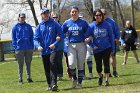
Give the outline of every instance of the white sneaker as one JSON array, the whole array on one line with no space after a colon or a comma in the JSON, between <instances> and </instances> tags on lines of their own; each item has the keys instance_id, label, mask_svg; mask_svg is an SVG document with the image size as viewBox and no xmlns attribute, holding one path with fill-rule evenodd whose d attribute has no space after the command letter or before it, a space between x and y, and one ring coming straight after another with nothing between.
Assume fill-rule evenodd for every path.
<instances>
[{"instance_id":1,"label":"white sneaker","mask_svg":"<svg viewBox=\"0 0 140 93\"><path fill-rule=\"evenodd\" d=\"M125 62L121 65L126 65L126 62Z\"/></svg>"},{"instance_id":2,"label":"white sneaker","mask_svg":"<svg viewBox=\"0 0 140 93\"><path fill-rule=\"evenodd\" d=\"M93 74L91 73L89 73L89 79L92 79L93 78Z\"/></svg>"},{"instance_id":3,"label":"white sneaker","mask_svg":"<svg viewBox=\"0 0 140 93\"><path fill-rule=\"evenodd\" d=\"M77 80L73 80L72 83L72 88L76 88L77 82Z\"/></svg>"},{"instance_id":4,"label":"white sneaker","mask_svg":"<svg viewBox=\"0 0 140 93\"><path fill-rule=\"evenodd\" d=\"M77 87L77 88L82 89L82 84L78 84Z\"/></svg>"}]
</instances>

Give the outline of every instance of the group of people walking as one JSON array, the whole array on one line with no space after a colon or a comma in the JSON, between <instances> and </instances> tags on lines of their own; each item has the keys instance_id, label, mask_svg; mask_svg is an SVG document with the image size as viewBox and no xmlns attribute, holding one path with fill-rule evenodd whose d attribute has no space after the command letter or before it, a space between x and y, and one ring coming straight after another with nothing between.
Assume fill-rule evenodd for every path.
<instances>
[{"instance_id":1,"label":"group of people walking","mask_svg":"<svg viewBox=\"0 0 140 93\"><path fill-rule=\"evenodd\" d=\"M12 29L12 43L15 49L18 63L19 83L22 84L23 82L22 76L23 70L23 65L25 60L26 65L27 75L27 80L29 83L33 81L31 77L31 64L34 47L35 48L41 53L45 74L48 85L48 90L57 91L58 87L57 82L57 76L61 80L63 76L63 70L62 61L63 51L65 56L66 60L68 74L72 81L72 88L82 88L82 82L85 75L85 68L84 66L86 57L87 55L87 62L89 73L89 78L93 78L92 67L92 51L94 56L96 65L96 69L99 77L98 82L99 86L103 84L103 81L102 62L104 66L105 80L105 86L109 86L109 78L111 74L110 71L110 54L112 58L113 76L118 78L118 74L116 68L116 44L118 44L120 37L120 31L117 24L116 24L114 20L108 17L107 16L107 11L104 9L98 9L94 11L94 21L90 24L85 20L84 19L79 17L79 8L76 6L72 6L70 13L71 17L71 18L67 19L62 25L56 20L59 17L54 14L50 15L50 10L46 8L42 8L41 13L42 20L36 28L34 34L32 28L29 24L24 21L26 17L24 13L19 14L18 23L16 23ZM123 32L124 34L122 35L123 45L127 46L127 42L125 41L126 31L128 29L124 29ZM136 40L137 42L137 36L135 30L134 30L130 28L131 32L134 33L134 37L133 36L134 42L133 41L134 45ZM126 51L129 51L130 47L134 47L135 45L134 46L128 45L128 47L126 47ZM137 59L138 64L139 62L138 56L136 52L134 52ZM132 48L133 51L137 48ZM129 31L129 34L133 35ZM77 71L75 70L78 70L78 74L76 73ZM125 59L125 63L126 65L126 61Z\"/></svg>"}]
</instances>

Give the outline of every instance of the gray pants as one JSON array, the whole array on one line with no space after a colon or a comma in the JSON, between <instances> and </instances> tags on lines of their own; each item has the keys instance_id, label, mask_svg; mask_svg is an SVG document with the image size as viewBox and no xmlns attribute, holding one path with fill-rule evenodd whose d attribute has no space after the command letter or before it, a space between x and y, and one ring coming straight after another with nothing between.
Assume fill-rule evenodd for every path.
<instances>
[{"instance_id":1,"label":"gray pants","mask_svg":"<svg viewBox=\"0 0 140 93\"><path fill-rule=\"evenodd\" d=\"M17 50L15 53L17 58L18 66L18 70L19 80L22 80L23 68L24 62L25 60L26 66L26 71L28 80L30 77L31 79L31 67L30 69L31 65L32 58L33 52L33 50Z\"/></svg>"},{"instance_id":2,"label":"gray pants","mask_svg":"<svg viewBox=\"0 0 140 93\"><path fill-rule=\"evenodd\" d=\"M83 67L85 61L87 48L85 43L83 42L79 43L69 43L68 48L68 60L70 69L75 69L77 64L78 71L79 70L83 70L84 68L83 69L84 65Z\"/></svg>"}]
</instances>

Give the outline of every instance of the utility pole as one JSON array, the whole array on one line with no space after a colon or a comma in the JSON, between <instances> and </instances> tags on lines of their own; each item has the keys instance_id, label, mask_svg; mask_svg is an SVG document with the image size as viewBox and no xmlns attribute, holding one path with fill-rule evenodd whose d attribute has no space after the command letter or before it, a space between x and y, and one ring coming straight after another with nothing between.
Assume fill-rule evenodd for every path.
<instances>
[{"instance_id":1,"label":"utility pole","mask_svg":"<svg viewBox=\"0 0 140 93\"><path fill-rule=\"evenodd\" d=\"M135 27L135 23L134 10L134 5L133 0L131 0L132 13L132 23L133 27Z\"/></svg>"}]
</instances>

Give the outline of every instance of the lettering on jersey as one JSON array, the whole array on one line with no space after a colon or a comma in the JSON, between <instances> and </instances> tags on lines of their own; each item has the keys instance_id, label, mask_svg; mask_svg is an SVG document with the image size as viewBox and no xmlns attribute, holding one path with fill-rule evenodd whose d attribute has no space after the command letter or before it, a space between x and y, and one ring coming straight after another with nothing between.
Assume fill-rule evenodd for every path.
<instances>
[{"instance_id":1,"label":"lettering on jersey","mask_svg":"<svg viewBox=\"0 0 140 93\"><path fill-rule=\"evenodd\" d=\"M48 27L48 30L51 31L52 31L52 27Z\"/></svg>"},{"instance_id":2,"label":"lettering on jersey","mask_svg":"<svg viewBox=\"0 0 140 93\"><path fill-rule=\"evenodd\" d=\"M75 26L77 27L69 27L68 30L73 34L71 35L75 36L79 35L79 31L83 30L82 29L82 27L81 27Z\"/></svg>"},{"instance_id":3,"label":"lettering on jersey","mask_svg":"<svg viewBox=\"0 0 140 93\"><path fill-rule=\"evenodd\" d=\"M79 35L79 31L72 31L72 35L75 36Z\"/></svg>"},{"instance_id":4,"label":"lettering on jersey","mask_svg":"<svg viewBox=\"0 0 140 93\"><path fill-rule=\"evenodd\" d=\"M82 30L82 27L69 27L68 31L69 30Z\"/></svg>"},{"instance_id":5,"label":"lettering on jersey","mask_svg":"<svg viewBox=\"0 0 140 93\"><path fill-rule=\"evenodd\" d=\"M95 29L94 32L94 36L95 38L102 37L106 37L108 32L107 31L106 29Z\"/></svg>"}]
</instances>

